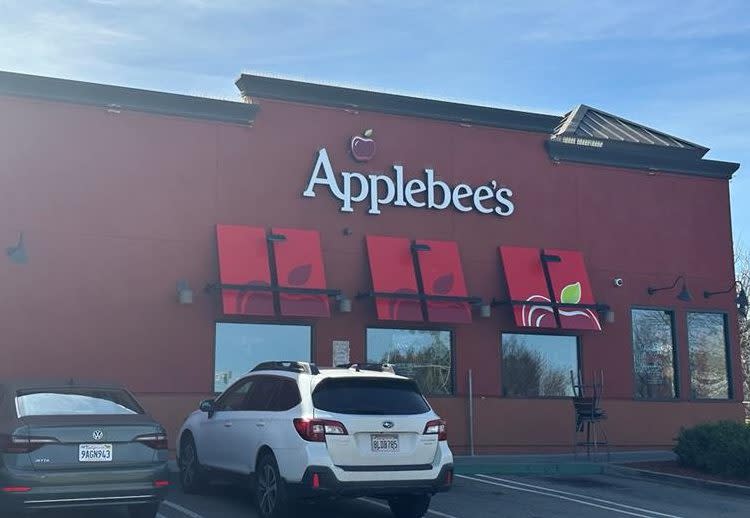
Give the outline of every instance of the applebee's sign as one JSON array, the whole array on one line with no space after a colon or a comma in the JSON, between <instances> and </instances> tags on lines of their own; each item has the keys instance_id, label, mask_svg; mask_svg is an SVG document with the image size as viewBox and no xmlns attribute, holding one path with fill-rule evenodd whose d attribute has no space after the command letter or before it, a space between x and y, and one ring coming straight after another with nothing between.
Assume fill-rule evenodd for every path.
<instances>
[{"instance_id":1,"label":"applebee's sign","mask_svg":"<svg viewBox=\"0 0 750 518\"><path fill-rule=\"evenodd\" d=\"M308 197L316 197L315 187L321 185L327 187L333 196L341 200L341 212L354 212L354 205L364 202L368 205L368 214L381 214L381 206L388 205L442 210L451 207L462 212L476 211L485 214L494 214L500 216L510 216L516 208L510 198L514 195L511 189L499 186L494 179L486 185L475 187L462 183L452 186L435 178L434 169L424 169L424 177L405 181L403 166L393 164L393 175L341 171L337 177L326 149L322 148L318 151L316 161L303 196ZM374 155L375 147L374 142L365 131L365 138L359 137L352 139L351 151L356 161L363 162L369 160Z\"/></svg>"}]
</instances>

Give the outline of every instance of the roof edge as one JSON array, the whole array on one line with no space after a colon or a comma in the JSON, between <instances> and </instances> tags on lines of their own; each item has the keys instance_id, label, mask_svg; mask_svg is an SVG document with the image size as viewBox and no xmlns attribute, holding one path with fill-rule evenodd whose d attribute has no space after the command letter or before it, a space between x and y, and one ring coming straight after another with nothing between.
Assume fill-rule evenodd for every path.
<instances>
[{"instance_id":1,"label":"roof edge","mask_svg":"<svg viewBox=\"0 0 750 518\"><path fill-rule=\"evenodd\" d=\"M244 102L213 99L156 91L109 85L18 73L5 71L0 71L0 95L40 99L50 101L102 107L118 110L130 110L138 112L249 125L254 119L259 107Z\"/></svg>"},{"instance_id":2,"label":"roof edge","mask_svg":"<svg viewBox=\"0 0 750 518\"><path fill-rule=\"evenodd\" d=\"M285 79L252 74L242 74L235 83L244 96L296 102L308 104L364 110L396 115L401 115L516 130L550 134L561 121L561 116L496 108L372 91Z\"/></svg>"}]
</instances>

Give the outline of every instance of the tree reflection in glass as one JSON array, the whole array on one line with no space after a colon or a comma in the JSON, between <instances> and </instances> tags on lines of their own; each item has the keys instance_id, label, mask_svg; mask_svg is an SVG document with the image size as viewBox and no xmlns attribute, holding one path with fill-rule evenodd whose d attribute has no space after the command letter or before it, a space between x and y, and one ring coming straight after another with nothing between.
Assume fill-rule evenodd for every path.
<instances>
[{"instance_id":1,"label":"tree reflection in glass","mask_svg":"<svg viewBox=\"0 0 750 518\"><path fill-rule=\"evenodd\" d=\"M688 313L688 336L690 360L691 388L691 397L698 399L729 399L729 387L727 366L727 352L725 318L724 314L706 313Z\"/></svg>"},{"instance_id":2,"label":"tree reflection in glass","mask_svg":"<svg viewBox=\"0 0 750 518\"><path fill-rule=\"evenodd\" d=\"M502 373L503 395L525 397L558 397L573 396L570 374L572 370L577 376L578 368L577 337L572 336L518 334L503 334L501 338L502 344Z\"/></svg>"},{"instance_id":3,"label":"tree reflection in glass","mask_svg":"<svg viewBox=\"0 0 750 518\"><path fill-rule=\"evenodd\" d=\"M641 399L671 399L677 396L674 372L674 348L673 315L668 311L634 309L632 313L632 321L635 385L635 397Z\"/></svg>"}]
</instances>

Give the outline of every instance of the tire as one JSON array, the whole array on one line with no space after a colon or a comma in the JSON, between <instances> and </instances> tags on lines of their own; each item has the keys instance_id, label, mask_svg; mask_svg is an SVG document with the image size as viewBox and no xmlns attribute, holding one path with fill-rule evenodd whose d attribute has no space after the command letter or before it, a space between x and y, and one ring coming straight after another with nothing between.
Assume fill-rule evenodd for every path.
<instances>
[{"instance_id":1,"label":"tire","mask_svg":"<svg viewBox=\"0 0 750 518\"><path fill-rule=\"evenodd\" d=\"M193 436L188 433L181 442L180 447L179 467L180 471L180 483L184 492L190 494L196 494L201 492L206 487L207 478L204 470L200 464L196 445Z\"/></svg>"},{"instance_id":2,"label":"tire","mask_svg":"<svg viewBox=\"0 0 750 518\"><path fill-rule=\"evenodd\" d=\"M287 492L285 483L280 475L275 457L271 453L267 452L262 454L256 467L255 476L255 495L260 518L288 518L291 505L290 499Z\"/></svg>"},{"instance_id":3,"label":"tire","mask_svg":"<svg viewBox=\"0 0 750 518\"><path fill-rule=\"evenodd\" d=\"M426 514L430 504L431 495L406 495L389 499L389 505L393 515L397 518L421 518Z\"/></svg>"},{"instance_id":4,"label":"tire","mask_svg":"<svg viewBox=\"0 0 750 518\"><path fill-rule=\"evenodd\" d=\"M129 518L155 518L158 512L159 508L159 504L157 502L156 504L152 504L132 505L128 507Z\"/></svg>"}]
</instances>

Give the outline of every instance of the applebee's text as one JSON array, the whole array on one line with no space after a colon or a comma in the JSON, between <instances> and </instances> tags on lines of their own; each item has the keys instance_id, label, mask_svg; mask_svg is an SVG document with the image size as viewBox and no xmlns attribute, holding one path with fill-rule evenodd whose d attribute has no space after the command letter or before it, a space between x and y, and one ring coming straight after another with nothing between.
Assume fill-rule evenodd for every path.
<instances>
[{"instance_id":1,"label":"applebee's text","mask_svg":"<svg viewBox=\"0 0 750 518\"><path fill-rule=\"evenodd\" d=\"M474 188L466 184L459 184L453 187L442 181L436 180L433 169L424 169L424 179L415 178L405 182L403 167L399 165L393 165L394 177L382 174L364 174L356 172L341 172L341 185L337 180L326 149L319 150L316 162L303 196L308 197L316 197L315 186L326 185L333 195L342 202L341 212L354 212L353 204L364 202L369 204L368 214L381 214L380 206L386 205L443 210L451 206L462 212L470 212L475 210L481 213L510 216L516 208L510 198L514 195L511 189L498 186L496 181Z\"/></svg>"}]
</instances>

